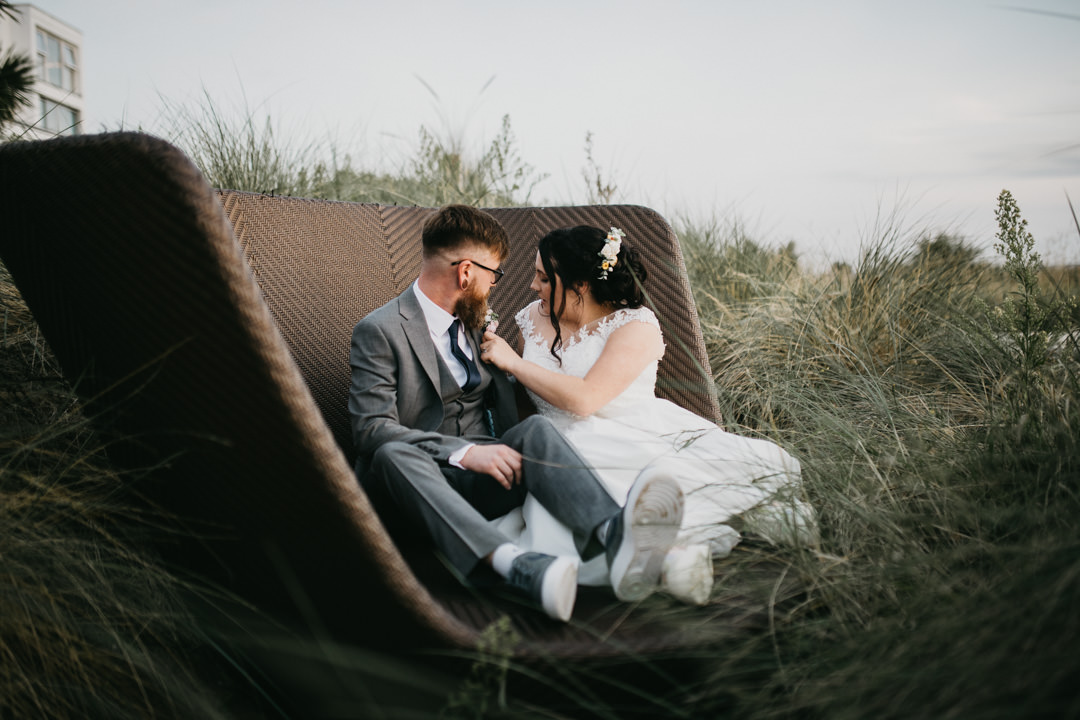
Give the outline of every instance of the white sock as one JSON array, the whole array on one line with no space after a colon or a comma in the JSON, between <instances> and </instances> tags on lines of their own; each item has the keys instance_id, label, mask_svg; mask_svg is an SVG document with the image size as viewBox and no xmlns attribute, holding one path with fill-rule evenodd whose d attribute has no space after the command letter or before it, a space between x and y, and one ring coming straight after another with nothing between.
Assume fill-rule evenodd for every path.
<instances>
[{"instance_id":1,"label":"white sock","mask_svg":"<svg viewBox=\"0 0 1080 720\"><path fill-rule=\"evenodd\" d=\"M607 537L612 521L613 520L609 519L604 521L601 525L597 527L596 534L597 538L600 542L600 543L606 547Z\"/></svg>"},{"instance_id":2,"label":"white sock","mask_svg":"<svg viewBox=\"0 0 1080 720\"><path fill-rule=\"evenodd\" d=\"M508 578L513 563L516 558L526 552L512 543L505 543L496 548L492 555L492 567L502 578Z\"/></svg>"}]
</instances>

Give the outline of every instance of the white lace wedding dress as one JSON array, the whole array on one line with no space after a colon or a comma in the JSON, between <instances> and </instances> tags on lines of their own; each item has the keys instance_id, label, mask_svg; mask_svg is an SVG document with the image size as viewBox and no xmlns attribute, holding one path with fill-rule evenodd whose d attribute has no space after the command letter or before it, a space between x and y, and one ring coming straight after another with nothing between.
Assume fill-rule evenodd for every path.
<instances>
[{"instance_id":1,"label":"white lace wedding dress","mask_svg":"<svg viewBox=\"0 0 1080 720\"><path fill-rule=\"evenodd\" d=\"M816 530L812 509L797 497L800 474L800 463L775 443L725 432L714 424L673 403L654 396L659 361L653 361L620 395L589 417L581 417L553 406L529 391L539 413L551 419L589 465L594 468L612 497L621 504L639 473L647 467L662 466L678 480L687 498L678 544L709 543L714 557L727 555L741 537L727 522L738 516L740 524L775 541L815 542ZM549 351L548 344L535 329L539 308L539 300L522 309L515 317L524 338L523 358L543 367L582 378L599 357L610 334L629 322L645 322L659 329L659 321L649 308L619 309L563 341L561 366ZM522 508L496 522L522 548L558 555L576 555L571 533L530 496ZM603 555L580 566L579 583L599 586L608 582Z\"/></svg>"}]
</instances>

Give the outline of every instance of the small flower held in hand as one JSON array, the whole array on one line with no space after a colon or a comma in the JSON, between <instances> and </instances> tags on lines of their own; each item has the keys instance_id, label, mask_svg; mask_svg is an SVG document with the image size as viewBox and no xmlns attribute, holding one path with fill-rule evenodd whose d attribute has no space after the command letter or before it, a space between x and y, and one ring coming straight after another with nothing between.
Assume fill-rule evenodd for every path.
<instances>
[{"instance_id":1,"label":"small flower held in hand","mask_svg":"<svg viewBox=\"0 0 1080 720\"><path fill-rule=\"evenodd\" d=\"M484 331L496 332L498 328L498 314L489 307L484 319Z\"/></svg>"}]
</instances>

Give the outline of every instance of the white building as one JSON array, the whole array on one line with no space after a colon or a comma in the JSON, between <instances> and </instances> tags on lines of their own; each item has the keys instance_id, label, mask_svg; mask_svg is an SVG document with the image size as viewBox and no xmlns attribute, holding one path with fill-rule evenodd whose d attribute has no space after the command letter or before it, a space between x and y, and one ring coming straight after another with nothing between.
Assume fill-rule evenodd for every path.
<instances>
[{"instance_id":1,"label":"white building","mask_svg":"<svg viewBox=\"0 0 1080 720\"><path fill-rule=\"evenodd\" d=\"M22 108L13 129L17 135L26 132L26 138L47 138L57 135L80 134L84 108L81 57L82 35L80 31L30 4L15 4L13 8L14 19L0 15L0 52L18 54L29 58L34 67L35 82L29 94L32 101L31 106Z\"/></svg>"}]
</instances>

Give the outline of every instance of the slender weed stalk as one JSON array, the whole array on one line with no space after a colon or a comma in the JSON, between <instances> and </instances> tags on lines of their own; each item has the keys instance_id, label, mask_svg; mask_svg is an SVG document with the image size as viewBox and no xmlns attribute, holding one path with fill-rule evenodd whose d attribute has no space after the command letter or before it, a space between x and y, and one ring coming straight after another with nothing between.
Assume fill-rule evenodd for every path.
<instances>
[{"instance_id":1,"label":"slender weed stalk","mask_svg":"<svg viewBox=\"0 0 1080 720\"><path fill-rule=\"evenodd\" d=\"M222 108L205 89L199 104L186 104L162 98L164 126L159 132L188 155L213 187L281 195L309 196L327 180L327 170L320 160L322 147L314 141L289 141L269 115L249 106L246 100L236 109Z\"/></svg>"},{"instance_id":2,"label":"slender weed stalk","mask_svg":"<svg viewBox=\"0 0 1080 720\"><path fill-rule=\"evenodd\" d=\"M499 130L478 153L471 152L464 136L447 131L438 134L424 126L419 127L416 151L394 172L354 170L348 157L342 165L334 164L327 178L313 189L315 196L348 201L415 205L437 207L455 202L484 207L527 205L536 186L546 178L521 158L508 116L504 116Z\"/></svg>"}]
</instances>

